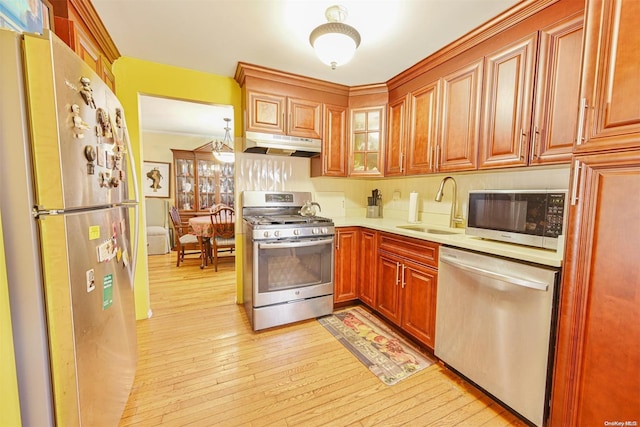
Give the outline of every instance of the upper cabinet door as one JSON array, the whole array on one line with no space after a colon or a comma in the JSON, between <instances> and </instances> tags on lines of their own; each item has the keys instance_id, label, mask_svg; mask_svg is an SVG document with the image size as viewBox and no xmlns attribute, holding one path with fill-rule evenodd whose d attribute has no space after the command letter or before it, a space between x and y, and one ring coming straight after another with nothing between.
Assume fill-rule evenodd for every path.
<instances>
[{"instance_id":1,"label":"upper cabinet door","mask_svg":"<svg viewBox=\"0 0 640 427\"><path fill-rule=\"evenodd\" d=\"M579 80L581 61L583 30L583 14L580 13L555 25L541 30L540 35L533 124L531 131L531 146L529 164L565 163L570 161L576 134L579 103Z\"/></svg>"},{"instance_id":2,"label":"upper cabinet door","mask_svg":"<svg viewBox=\"0 0 640 427\"><path fill-rule=\"evenodd\" d=\"M321 123L322 103L313 101L293 98L288 98L287 106L288 116L288 123L287 134L293 136L318 139L322 138L321 131Z\"/></svg>"},{"instance_id":3,"label":"upper cabinet door","mask_svg":"<svg viewBox=\"0 0 640 427\"><path fill-rule=\"evenodd\" d=\"M351 109L350 154L350 159L349 174L352 176L382 176L383 169L384 137L384 128L385 106L380 107L360 108Z\"/></svg>"},{"instance_id":4,"label":"upper cabinet door","mask_svg":"<svg viewBox=\"0 0 640 427\"><path fill-rule=\"evenodd\" d=\"M248 101L248 111L247 130L251 131L276 133L285 134L285 117L286 97L255 92L248 91L247 95Z\"/></svg>"},{"instance_id":5,"label":"upper cabinet door","mask_svg":"<svg viewBox=\"0 0 640 427\"><path fill-rule=\"evenodd\" d=\"M486 57L484 105L484 114L480 147L480 168L526 165L528 160L529 134L531 119L534 76L536 61L536 48L538 35L537 32Z\"/></svg>"},{"instance_id":6,"label":"upper cabinet door","mask_svg":"<svg viewBox=\"0 0 640 427\"><path fill-rule=\"evenodd\" d=\"M619 0L589 0L587 4L585 28L585 47L581 88L581 110L575 152L622 148L638 145L638 136L640 130L640 55L637 50L640 45L640 2Z\"/></svg>"},{"instance_id":7,"label":"upper cabinet door","mask_svg":"<svg viewBox=\"0 0 640 427\"><path fill-rule=\"evenodd\" d=\"M346 137L347 107L330 105L325 104L324 109L324 131L322 149L322 176L328 176L343 177L347 176L347 141Z\"/></svg>"},{"instance_id":8,"label":"upper cabinet door","mask_svg":"<svg viewBox=\"0 0 640 427\"><path fill-rule=\"evenodd\" d=\"M385 164L385 176L397 176L404 175L406 152L406 128L407 98L403 97L396 101L389 104L388 123L388 135L386 147Z\"/></svg>"},{"instance_id":9,"label":"upper cabinet door","mask_svg":"<svg viewBox=\"0 0 640 427\"><path fill-rule=\"evenodd\" d=\"M251 91L247 91L248 109L247 130L251 131L284 134L301 137L321 139L321 123L322 103L272 94L268 94Z\"/></svg>"},{"instance_id":10,"label":"upper cabinet door","mask_svg":"<svg viewBox=\"0 0 640 427\"><path fill-rule=\"evenodd\" d=\"M442 78L442 91L441 95L442 113L440 120L441 141L436 154L436 170L441 172L473 170L477 169L477 151L480 128L481 94L482 88L483 58Z\"/></svg>"},{"instance_id":11,"label":"upper cabinet door","mask_svg":"<svg viewBox=\"0 0 640 427\"><path fill-rule=\"evenodd\" d=\"M434 170L433 154L437 141L437 129L439 105L439 89L440 85L438 80L414 92L410 93L410 105L409 136L407 144L406 175L426 174Z\"/></svg>"}]
</instances>

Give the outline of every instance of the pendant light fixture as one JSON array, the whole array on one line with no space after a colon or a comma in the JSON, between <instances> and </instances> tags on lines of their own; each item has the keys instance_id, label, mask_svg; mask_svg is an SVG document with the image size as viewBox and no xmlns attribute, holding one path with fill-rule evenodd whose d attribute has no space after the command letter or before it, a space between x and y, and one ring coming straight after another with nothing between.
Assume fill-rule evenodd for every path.
<instances>
[{"instance_id":1,"label":"pendant light fixture","mask_svg":"<svg viewBox=\"0 0 640 427\"><path fill-rule=\"evenodd\" d=\"M348 17L346 7L339 5L334 5L326 9L325 16L328 22L317 27L310 34L309 40L317 55L320 60L334 69L338 66L344 65L351 60L361 40L360 35L356 29L342 22Z\"/></svg>"},{"instance_id":2,"label":"pendant light fixture","mask_svg":"<svg viewBox=\"0 0 640 427\"><path fill-rule=\"evenodd\" d=\"M213 147L213 155L215 159L221 162L226 163L232 163L235 161L235 157L233 149L233 142L230 135L230 131L229 122L231 121L231 117L222 119L226 122L224 138L222 141L212 141Z\"/></svg>"}]
</instances>

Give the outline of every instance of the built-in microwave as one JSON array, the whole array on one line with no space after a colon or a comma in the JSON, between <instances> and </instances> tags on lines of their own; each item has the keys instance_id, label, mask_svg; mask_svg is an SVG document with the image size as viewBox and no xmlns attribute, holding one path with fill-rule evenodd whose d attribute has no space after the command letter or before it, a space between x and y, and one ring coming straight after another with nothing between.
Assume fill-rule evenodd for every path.
<instances>
[{"instance_id":1,"label":"built-in microwave","mask_svg":"<svg viewBox=\"0 0 640 427\"><path fill-rule=\"evenodd\" d=\"M469 194L466 234L494 240L502 241L548 249L557 250L564 234L567 208L567 190L472 190Z\"/></svg>"}]
</instances>

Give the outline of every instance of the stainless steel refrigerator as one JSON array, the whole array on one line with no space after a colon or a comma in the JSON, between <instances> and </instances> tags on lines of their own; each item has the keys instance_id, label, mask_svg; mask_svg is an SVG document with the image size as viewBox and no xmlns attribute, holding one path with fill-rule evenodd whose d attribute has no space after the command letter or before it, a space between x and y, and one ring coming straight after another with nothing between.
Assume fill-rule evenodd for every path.
<instances>
[{"instance_id":1,"label":"stainless steel refrigerator","mask_svg":"<svg viewBox=\"0 0 640 427\"><path fill-rule=\"evenodd\" d=\"M133 383L137 359L133 283L136 248L132 248L133 224L137 224L136 189L131 154L122 107L113 93L79 57L53 34L24 35L0 28L0 204L5 241L7 274L22 421L24 426L117 426Z\"/></svg>"}]
</instances>

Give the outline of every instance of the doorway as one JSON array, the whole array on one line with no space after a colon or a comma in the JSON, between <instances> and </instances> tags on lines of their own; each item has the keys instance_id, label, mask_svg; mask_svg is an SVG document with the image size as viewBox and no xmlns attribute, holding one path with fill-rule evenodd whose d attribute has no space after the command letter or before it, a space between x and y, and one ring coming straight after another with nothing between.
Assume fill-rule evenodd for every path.
<instances>
[{"instance_id":1,"label":"doorway","mask_svg":"<svg viewBox=\"0 0 640 427\"><path fill-rule=\"evenodd\" d=\"M168 170L165 185L169 186L169 192L162 197L171 205L184 207L186 203L178 203L178 198L186 196L180 192L177 179L180 171L176 169L173 150L193 151L208 145L212 145L212 141L220 141L225 138L226 128L234 129L234 107L229 105L211 104L188 100L148 95L139 95L140 126L141 132L141 150L143 164L153 164L168 165ZM220 168L224 173L221 179L221 188L225 189L224 199L233 205L235 176L233 167ZM210 190L209 186L195 184L188 189L192 192ZM194 162L192 175L196 173L198 166ZM204 185L206 172L212 171L202 171ZM151 197L145 197L145 210L147 206L146 201ZM233 151L233 138L231 138L231 147Z\"/></svg>"}]
</instances>

